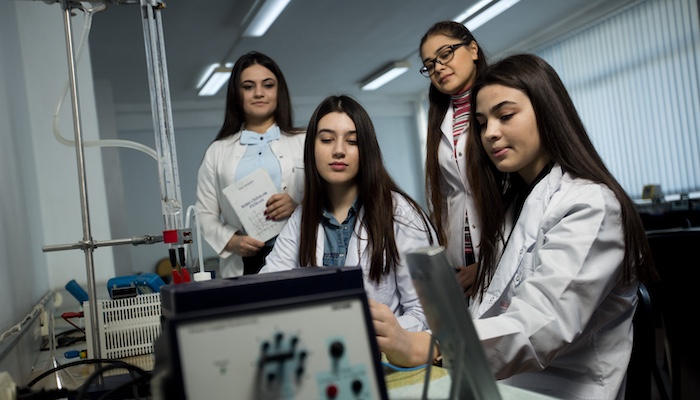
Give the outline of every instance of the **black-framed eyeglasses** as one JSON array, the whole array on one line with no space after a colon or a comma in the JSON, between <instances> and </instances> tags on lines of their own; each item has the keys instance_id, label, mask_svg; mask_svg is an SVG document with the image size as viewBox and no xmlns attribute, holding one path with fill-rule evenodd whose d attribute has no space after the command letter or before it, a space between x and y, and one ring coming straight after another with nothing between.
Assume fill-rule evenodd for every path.
<instances>
[{"instance_id":1,"label":"black-framed eyeglasses","mask_svg":"<svg viewBox=\"0 0 700 400\"><path fill-rule=\"evenodd\" d=\"M435 73L436 62L437 63L444 65L453 59L455 50L461 46L468 44L470 42L463 42L458 44L448 45L441 49L437 56L434 59L426 61L420 69L420 73L424 76L428 78Z\"/></svg>"}]
</instances>

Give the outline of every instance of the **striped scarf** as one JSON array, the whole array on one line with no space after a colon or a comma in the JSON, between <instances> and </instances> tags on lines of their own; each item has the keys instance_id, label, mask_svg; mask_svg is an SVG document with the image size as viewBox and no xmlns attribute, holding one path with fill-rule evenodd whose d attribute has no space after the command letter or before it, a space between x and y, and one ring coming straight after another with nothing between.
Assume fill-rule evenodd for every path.
<instances>
[{"instance_id":1,"label":"striped scarf","mask_svg":"<svg viewBox=\"0 0 700 400\"><path fill-rule=\"evenodd\" d=\"M453 136L455 157L457 158L457 144L459 139L467 130L469 126L470 111L470 98L471 90L467 88L467 90L452 96L453 108ZM464 229L465 259L466 265L469 265L475 262L475 258L473 250L469 226L469 216L465 214L465 231Z\"/></svg>"},{"instance_id":2,"label":"striped scarf","mask_svg":"<svg viewBox=\"0 0 700 400\"><path fill-rule=\"evenodd\" d=\"M470 108L470 88L462 92L452 96L451 96L453 104L453 137L455 152L455 157L457 154L457 143L461 135L465 133L469 126Z\"/></svg>"}]
</instances>

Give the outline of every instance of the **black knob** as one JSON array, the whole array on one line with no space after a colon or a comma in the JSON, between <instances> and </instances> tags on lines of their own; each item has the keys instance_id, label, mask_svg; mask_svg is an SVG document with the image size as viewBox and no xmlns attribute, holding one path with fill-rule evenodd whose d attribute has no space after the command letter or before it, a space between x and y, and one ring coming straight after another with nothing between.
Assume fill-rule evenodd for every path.
<instances>
[{"instance_id":1,"label":"black knob","mask_svg":"<svg viewBox=\"0 0 700 400\"><path fill-rule=\"evenodd\" d=\"M330 353L332 357L337 358L341 357L343 355L344 351L344 345L340 342L338 341L334 341L330 346Z\"/></svg>"},{"instance_id":2,"label":"black knob","mask_svg":"<svg viewBox=\"0 0 700 400\"><path fill-rule=\"evenodd\" d=\"M283 334L282 333L278 333L276 334L275 335L275 343L278 348L283 338Z\"/></svg>"},{"instance_id":3,"label":"black knob","mask_svg":"<svg viewBox=\"0 0 700 400\"><path fill-rule=\"evenodd\" d=\"M351 386L353 393L358 394L362 391L363 385L362 381L358 380L354 380L351 385Z\"/></svg>"}]
</instances>

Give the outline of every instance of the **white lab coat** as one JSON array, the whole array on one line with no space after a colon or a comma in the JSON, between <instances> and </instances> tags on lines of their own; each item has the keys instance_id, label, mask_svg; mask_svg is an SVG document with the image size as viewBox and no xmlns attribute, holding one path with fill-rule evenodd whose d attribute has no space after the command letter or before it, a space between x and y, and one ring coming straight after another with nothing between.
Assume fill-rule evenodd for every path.
<instances>
[{"instance_id":1,"label":"white lab coat","mask_svg":"<svg viewBox=\"0 0 700 400\"><path fill-rule=\"evenodd\" d=\"M509 384L563 399L623 399L627 368L632 348L632 321L637 299L637 284L625 286L620 282L624 249L620 204L611 190L605 186L581 179L574 179L557 165L537 184L527 199L511 235L491 283L481 302L474 302L470 306L476 328L496 377Z\"/></svg>"},{"instance_id":2,"label":"white lab coat","mask_svg":"<svg viewBox=\"0 0 700 400\"><path fill-rule=\"evenodd\" d=\"M465 148L468 134L463 135L458 139L456 157L453 136L453 106L451 102L440 127L442 135L438 148L438 158L443 177L440 182L441 191L446 201L446 205L444 225L448 242L445 248L445 253L448 260L453 266L465 265L464 246L465 216L469 213L469 228L475 257L478 258L478 249L481 232L479 228L476 210L466 172L466 159Z\"/></svg>"},{"instance_id":3,"label":"white lab coat","mask_svg":"<svg viewBox=\"0 0 700 400\"><path fill-rule=\"evenodd\" d=\"M362 208L359 212L354 232L349 242L345 266L362 266L363 272L364 288L369 298L385 304L393 311L402 327L410 331L422 331L427 329L427 322L421 305L413 284L408 267L405 262L406 254L420 248L431 246L429 239L431 233L435 244L437 240L434 232L430 226L430 234L425 230L420 216L401 195L393 193L395 222L394 227L395 240L398 247L400 259L395 272L383 276L380 283L372 282L369 277L369 255L367 239L367 232L359 223L365 214ZM299 252L301 213L301 207L298 207L287 222L279 235L271 252L266 258L266 263L259 273L287 270L299 267ZM322 266L324 250L324 237L323 226L319 224L317 235L316 254L316 264Z\"/></svg>"},{"instance_id":4,"label":"white lab coat","mask_svg":"<svg viewBox=\"0 0 700 400\"><path fill-rule=\"evenodd\" d=\"M237 167L246 150L246 146L240 144L241 131L225 139L215 141L208 147L198 172L197 195L196 205L204 239L220 257L220 273L222 277L231 277L243 275L243 261L241 255L225 250L226 244L236 232L246 233L235 211L224 195L223 190L234 182ZM271 141L270 146L273 153L278 159L281 169L281 189L290 195L298 204L301 200L304 188L304 169L303 158L305 134L290 135L282 133L279 140Z\"/></svg>"}]
</instances>

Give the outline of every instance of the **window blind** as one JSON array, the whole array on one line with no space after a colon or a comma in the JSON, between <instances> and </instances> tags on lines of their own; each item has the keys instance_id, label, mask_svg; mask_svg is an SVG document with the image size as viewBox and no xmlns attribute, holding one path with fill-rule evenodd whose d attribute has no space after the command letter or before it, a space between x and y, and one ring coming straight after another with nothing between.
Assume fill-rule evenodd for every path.
<instances>
[{"instance_id":1,"label":"window blind","mask_svg":"<svg viewBox=\"0 0 700 400\"><path fill-rule=\"evenodd\" d=\"M533 51L549 62L555 69L568 89L595 146L608 167L632 198L640 198L645 184L659 184L665 194L691 192L700 190L700 45L698 0L647 0L545 47Z\"/></svg>"}]
</instances>

